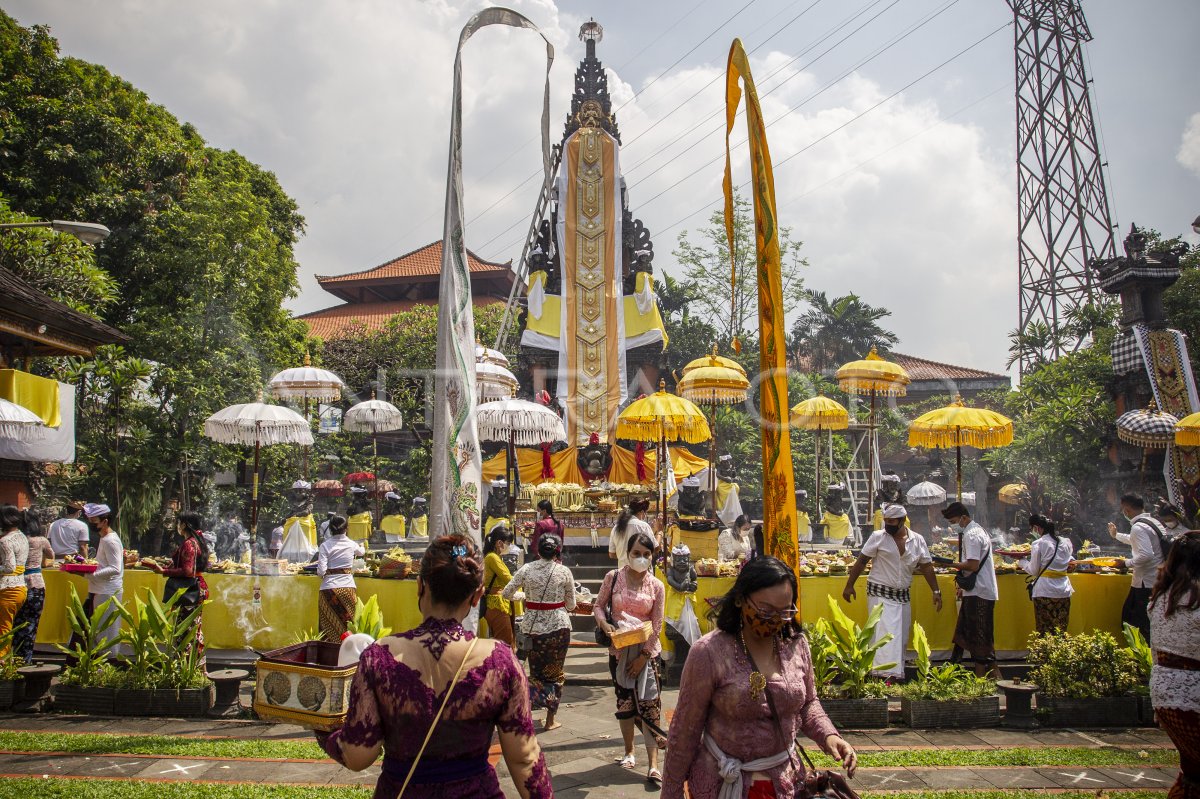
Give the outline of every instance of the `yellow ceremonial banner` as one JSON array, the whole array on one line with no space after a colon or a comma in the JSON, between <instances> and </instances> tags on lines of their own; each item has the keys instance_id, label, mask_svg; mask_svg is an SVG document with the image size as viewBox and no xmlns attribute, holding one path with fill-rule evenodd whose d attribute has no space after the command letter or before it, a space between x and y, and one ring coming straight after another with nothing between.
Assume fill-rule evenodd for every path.
<instances>
[{"instance_id":1,"label":"yellow ceremonial banner","mask_svg":"<svg viewBox=\"0 0 1200 799\"><path fill-rule=\"evenodd\" d=\"M725 206L724 216L731 260L731 270L735 269L733 189L731 175L729 141L742 94L738 78L745 84L747 106L746 110L751 160L759 298L760 358L759 410L762 436L764 532L768 551L788 564L794 571L798 569L797 536L797 516L789 428L789 411L787 391L785 327L775 194L772 168L761 109L747 57L739 39L734 39L729 55L726 88L726 156L723 183ZM731 273L731 280L736 286L736 275Z\"/></svg>"}]
</instances>

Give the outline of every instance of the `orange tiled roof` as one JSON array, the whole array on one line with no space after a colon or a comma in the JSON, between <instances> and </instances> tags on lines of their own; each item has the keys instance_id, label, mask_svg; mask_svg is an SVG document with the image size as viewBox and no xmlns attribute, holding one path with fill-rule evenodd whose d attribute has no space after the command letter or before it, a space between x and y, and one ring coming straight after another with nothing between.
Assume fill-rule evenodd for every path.
<instances>
[{"instance_id":1,"label":"orange tiled roof","mask_svg":"<svg viewBox=\"0 0 1200 799\"><path fill-rule=\"evenodd\" d=\"M904 367L913 381L919 381L953 379L1010 379L1006 375L947 364L898 353L893 351L883 357Z\"/></svg>"},{"instance_id":2,"label":"orange tiled roof","mask_svg":"<svg viewBox=\"0 0 1200 799\"><path fill-rule=\"evenodd\" d=\"M333 276L316 276L317 281L322 285L392 278L424 277L440 275L441 270L442 242L439 240L370 269ZM510 270L511 263L498 263L482 260L468 249L467 254L468 265L470 273L501 272Z\"/></svg>"},{"instance_id":3,"label":"orange tiled roof","mask_svg":"<svg viewBox=\"0 0 1200 799\"><path fill-rule=\"evenodd\" d=\"M383 329L392 316L409 310L418 305L437 306L437 300L406 300L362 303L348 303L300 315L296 318L308 323L310 335L328 340L338 338L343 330L360 325L364 326L368 332L377 332ZM498 302L497 298L484 296L473 296L475 306L483 306Z\"/></svg>"}]
</instances>

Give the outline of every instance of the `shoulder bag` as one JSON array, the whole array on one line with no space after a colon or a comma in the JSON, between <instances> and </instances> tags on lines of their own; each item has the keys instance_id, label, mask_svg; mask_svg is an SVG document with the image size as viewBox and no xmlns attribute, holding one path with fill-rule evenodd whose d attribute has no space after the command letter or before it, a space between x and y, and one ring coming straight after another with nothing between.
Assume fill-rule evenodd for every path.
<instances>
[{"instance_id":1,"label":"shoulder bag","mask_svg":"<svg viewBox=\"0 0 1200 799\"><path fill-rule=\"evenodd\" d=\"M961 588L965 591L973 590L976 584L979 572L991 554L991 543L989 539L987 549L983 558L979 561L979 566L974 572L966 573L960 569L955 575L954 579L957 586Z\"/></svg>"},{"instance_id":2,"label":"shoulder bag","mask_svg":"<svg viewBox=\"0 0 1200 799\"><path fill-rule=\"evenodd\" d=\"M609 584L609 599L604 608L604 615L605 619L609 625L613 624L612 611L612 593L615 589L615 583L618 570L614 569L607 574L605 578L605 583ZM598 625L594 629L595 642L600 646L607 647L611 645L611 640L609 634Z\"/></svg>"},{"instance_id":3,"label":"shoulder bag","mask_svg":"<svg viewBox=\"0 0 1200 799\"><path fill-rule=\"evenodd\" d=\"M1057 557L1058 552L1057 548L1058 544L1056 539L1055 549L1052 556L1043 566L1035 577L1026 580L1026 586L1027 592L1031 600L1033 599L1033 593L1035 585L1051 564Z\"/></svg>"},{"instance_id":4,"label":"shoulder bag","mask_svg":"<svg viewBox=\"0 0 1200 799\"><path fill-rule=\"evenodd\" d=\"M765 687L765 694L774 723L777 736L781 745L786 747L790 759L795 767L793 755L795 750L799 751L806 765L803 781L795 784L794 799L816 799L820 797L832 797L832 799L859 799L858 795L848 783L846 777L836 770L817 770L798 739L793 740L790 747L787 743L787 738L783 732L780 716L773 698L773 693L767 680ZM762 673L747 648L743 649L755 672Z\"/></svg>"},{"instance_id":5,"label":"shoulder bag","mask_svg":"<svg viewBox=\"0 0 1200 799\"><path fill-rule=\"evenodd\" d=\"M452 680L446 690L444 698L438 711L433 720L422 744L411 766L397 797L399 799L404 796L407 787L433 734L454 689L459 681L465 666L480 638L476 637L472 641Z\"/></svg>"}]
</instances>

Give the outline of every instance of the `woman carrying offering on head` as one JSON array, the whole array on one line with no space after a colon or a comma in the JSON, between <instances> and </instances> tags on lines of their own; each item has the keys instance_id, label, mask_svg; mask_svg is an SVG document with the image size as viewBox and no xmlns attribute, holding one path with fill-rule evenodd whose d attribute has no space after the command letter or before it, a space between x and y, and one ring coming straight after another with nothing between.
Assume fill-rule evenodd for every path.
<instances>
[{"instance_id":1,"label":"woman carrying offering on head","mask_svg":"<svg viewBox=\"0 0 1200 799\"><path fill-rule=\"evenodd\" d=\"M851 778L856 770L856 752L840 737L817 699L809 647L796 620L798 591L795 576L785 564L774 557L760 557L748 562L713 614L716 628L698 640L684 665L677 707L671 721L663 787L664 798L683 799L685 782L692 799L743 799L747 797L793 797L806 772L792 745L801 732L816 743L826 754L840 761Z\"/></svg>"},{"instance_id":2,"label":"woman carrying offering on head","mask_svg":"<svg viewBox=\"0 0 1200 799\"><path fill-rule=\"evenodd\" d=\"M506 525L500 524L493 528L485 540L484 577L486 606L484 615L491 637L504 642L511 647L515 647L512 620L512 608L509 599L501 594L512 579L512 573L502 557L507 551L509 546L514 540L514 536Z\"/></svg>"},{"instance_id":3,"label":"woman carrying offering on head","mask_svg":"<svg viewBox=\"0 0 1200 799\"><path fill-rule=\"evenodd\" d=\"M418 604L425 620L415 629L381 639L363 650L351 689L347 719L341 730L317 738L329 755L351 770L364 771L384 753L382 769L373 798L394 799L407 789L406 796L501 799L504 795L487 754L495 732L510 775L521 798L553 797L549 774L533 730L524 672L509 646L476 637L461 626L463 620L484 594L482 557L469 539L458 535L435 538L422 558L417 582Z\"/></svg>"},{"instance_id":4,"label":"woman carrying offering on head","mask_svg":"<svg viewBox=\"0 0 1200 799\"><path fill-rule=\"evenodd\" d=\"M547 714L543 729L549 731L562 725L555 721L565 680L564 666L571 636L571 622L568 614L576 605L573 573L557 561L562 549L561 539L552 534L543 534L537 543L538 560L524 565L519 569L503 592L505 600L513 600L518 590L524 595L525 609L521 630L531 638L529 657L529 695L532 708L546 708Z\"/></svg>"},{"instance_id":5,"label":"woman carrying offering on head","mask_svg":"<svg viewBox=\"0 0 1200 799\"><path fill-rule=\"evenodd\" d=\"M625 619L651 623L649 637L643 642L618 649L614 646L609 646L609 666L615 689L617 704L616 717L620 723L625 753L620 762L623 768L635 769L634 740L635 727L640 725L647 752L648 766L647 779L654 785L660 785L662 778L658 765L659 750L665 747L666 739L661 730L660 635L664 618L665 588L662 582L650 573L651 561L656 544L651 535L640 531L631 531L627 540L625 566L608 573L603 581L594 609L597 625L611 636ZM611 601L612 623L604 617Z\"/></svg>"}]
</instances>

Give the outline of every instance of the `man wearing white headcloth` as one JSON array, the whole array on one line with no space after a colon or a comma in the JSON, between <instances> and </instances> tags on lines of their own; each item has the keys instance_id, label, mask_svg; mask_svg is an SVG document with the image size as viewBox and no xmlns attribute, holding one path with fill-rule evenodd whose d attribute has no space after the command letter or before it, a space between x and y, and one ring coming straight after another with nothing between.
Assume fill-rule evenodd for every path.
<instances>
[{"instance_id":1,"label":"man wearing white headcloth","mask_svg":"<svg viewBox=\"0 0 1200 799\"><path fill-rule=\"evenodd\" d=\"M873 562L867 582L867 605L869 614L879 604L883 608L880 622L875 631L875 641L890 633L893 638L878 650L875 657L875 675L891 679L903 679L907 636L911 623L911 588L914 573L920 571L931 588L935 609L940 612L942 608L941 592L938 587L928 546L922 537L912 533L906 522L907 512L901 504L888 504L883 509L884 528L873 532L864 545L860 555L849 572L842 598L848 603L856 597L855 582L868 563Z\"/></svg>"},{"instance_id":2,"label":"man wearing white headcloth","mask_svg":"<svg viewBox=\"0 0 1200 799\"><path fill-rule=\"evenodd\" d=\"M96 554L97 569L87 576L88 596L84 610L90 615L93 610L111 598L121 601L123 591L124 549L121 540L115 530L110 527L111 509L107 504L87 503L83 509L89 527L98 534L99 541ZM113 640L120 634L120 616L114 612L114 621L97 634L97 640Z\"/></svg>"}]
</instances>

